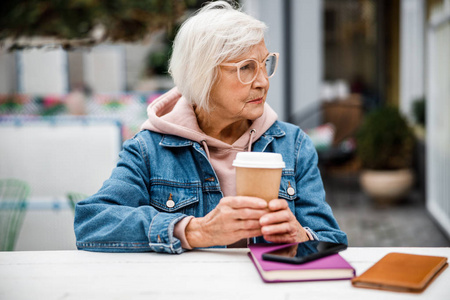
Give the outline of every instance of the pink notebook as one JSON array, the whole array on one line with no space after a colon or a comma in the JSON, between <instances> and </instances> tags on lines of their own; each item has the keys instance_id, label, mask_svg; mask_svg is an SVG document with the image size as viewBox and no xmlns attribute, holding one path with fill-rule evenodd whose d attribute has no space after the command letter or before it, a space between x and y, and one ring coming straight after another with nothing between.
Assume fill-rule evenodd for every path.
<instances>
[{"instance_id":1,"label":"pink notebook","mask_svg":"<svg viewBox=\"0 0 450 300\"><path fill-rule=\"evenodd\" d=\"M300 281L333 280L341 280L350 279L355 276L355 269L343 258L339 254L335 254L302 264L293 264L271 261L263 260L262 255L263 253L278 249L286 246L286 244L253 244L248 246L250 250L249 255L260 275L263 281L270 283L275 282Z\"/></svg>"}]
</instances>

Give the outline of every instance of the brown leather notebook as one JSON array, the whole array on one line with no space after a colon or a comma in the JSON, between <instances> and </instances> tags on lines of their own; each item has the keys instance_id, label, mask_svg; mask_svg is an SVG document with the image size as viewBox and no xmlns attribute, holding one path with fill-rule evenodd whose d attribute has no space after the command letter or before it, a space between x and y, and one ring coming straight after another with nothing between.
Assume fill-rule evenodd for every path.
<instances>
[{"instance_id":1,"label":"brown leather notebook","mask_svg":"<svg viewBox=\"0 0 450 300\"><path fill-rule=\"evenodd\" d=\"M379 289L396 291L401 292L413 292L418 293L423 291L430 283L436 277L448 266L446 257L431 256L407 254L403 253L389 253L362 274L352 279L352 285L356 287Z\"/></svg>"}]
</instances>

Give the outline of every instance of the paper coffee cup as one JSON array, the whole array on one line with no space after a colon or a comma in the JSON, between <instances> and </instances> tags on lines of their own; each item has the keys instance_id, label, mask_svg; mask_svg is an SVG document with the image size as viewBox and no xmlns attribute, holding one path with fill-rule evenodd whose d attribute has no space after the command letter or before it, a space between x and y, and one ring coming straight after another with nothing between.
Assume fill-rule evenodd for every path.
<instances>
[{"instance_id":1,"label":"paper coffee cup","mask_svg":"<svg viewBox=\"0 0 450 300\"><path fill-rule=\"evenodd\" d=\"M236 168L236 191L238 196L249 196L258 197L268 201L278 198L278 194L280 185L282 169L286 166L280 153L254 152L241 152L237 154L233 164Z\"/></svg>"}]
</instances>

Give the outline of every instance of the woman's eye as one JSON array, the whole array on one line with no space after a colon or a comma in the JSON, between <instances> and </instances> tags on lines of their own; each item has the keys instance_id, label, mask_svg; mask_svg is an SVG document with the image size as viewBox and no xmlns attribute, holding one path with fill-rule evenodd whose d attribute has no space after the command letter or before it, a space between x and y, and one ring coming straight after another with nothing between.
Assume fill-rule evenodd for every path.
<instances>
[{"instance_id":1,"label":"woman's eye","mask_svg":"<svg viewBox=\"0 0 450 300\"><path fill-rule=\"evenodd\" d=\"M240 67L240 71L250 72L254 72L255 71L257 67L255 62L251 61L249 62L244 64Z\"/></svg>"},{"instance_id":2,"label":"woman's eye","mask_svg":"<svg viewBox=\"0 0 450 300\"><path fill-rule=\"evenodd\" d=\"M252 67L250 65L252 64L246 64L240 67L241 72L242 71L248 70Z\"/></svg>"}]
</instances>

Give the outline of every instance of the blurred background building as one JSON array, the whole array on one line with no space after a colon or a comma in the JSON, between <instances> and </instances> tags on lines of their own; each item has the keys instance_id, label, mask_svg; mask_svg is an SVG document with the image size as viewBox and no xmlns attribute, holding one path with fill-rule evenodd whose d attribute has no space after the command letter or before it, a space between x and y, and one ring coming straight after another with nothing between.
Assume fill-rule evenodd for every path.
<instances>
[{"instance_id":1,"label":"blurred background building","mask_svg":"<svg viewBox=\"0 0 450 300\"><path fill-rule=\"evenodd\" d=\"M309 134L316 146L328 199L343 230L349 233L350 246L450 246L450 81L450 0L240 0L243 10L265 22L269 27L266 38L267 49L281 53L277 76L272 78L268 101L281 119L298 125ZM15 4L3 4L1 27L12 30L0 30L0 179L15 178L25 181L31 187L27 206L22 211L23 222L15 242L15 250L74 249L73 214L69 199L75 194L90 195L99 188L114 166L123 141L133 136L146 118L146 105L174 85L167 73L167 63L173 37L180 22L202 5L202 0L163 1L167 7L160 11L148 9L145 19L132 19L134 7L117 7L121 17L105 9L99 13L107 14L109 25L98 28L88 22L92 7L52 6L55 2L46 0L47 6L32 6L33 1L19 1ZM63 23L76 32L88 33L89 39L64 35L50 38L38 32L24 38L12 39L14 30L25 24L44 24L47 19L56 22L42 27L45 33ZM385 127L376 126L368 132L391 133L391 145L378 142L379 150L360 137L361 127L368 127L370 116L387 107L394 107L395 114L381 114ZM360 185L360 177L368 165L381 169L411 170L400 179L390 177L374 188ZM21 23L14 23L20 13L34 9L36 13L24 15ZM392 148L386 163L378 161L384 152ZM398 197L372 192L376 192L392 190ZM411 130L414 143L404 142ZM387 134L374 135L373 139L382 141ZM25 21L41 15L40 22ZM0 231L11 230L3 222ZM70 22L59 20L78 15ZM405 183L407 187L400 187L393 182ZM408 126L397 130L400 123Z\"/></svg>"}]
</instances>

